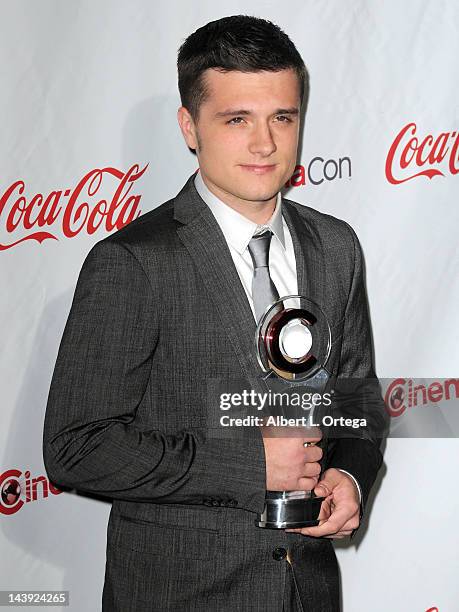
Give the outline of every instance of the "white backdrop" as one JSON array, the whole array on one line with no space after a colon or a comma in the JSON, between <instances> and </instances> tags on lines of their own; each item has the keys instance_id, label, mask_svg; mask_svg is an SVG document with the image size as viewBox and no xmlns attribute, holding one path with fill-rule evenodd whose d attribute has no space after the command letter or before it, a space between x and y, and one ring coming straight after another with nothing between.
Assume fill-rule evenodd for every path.
<instances>
[{"instance_id":1,"label":"white backdrop","mask_svg":"<svg viewBox=\"0 0 459 612\"><path fill-rule=\"evenodd\" d=\"M458 104L459 6L456 0L362 0L210 2L190 3L183 0L120 2L98 0L2 2L0 73L1 79L0 114L2 121L0 195L1 350L0 507L0 589L70 589L72 611L99 610L104 569L106 526L109 504L82 496L48 490L41 452L42 424L51 375L78 273L86 253L118 223L150 210L176 193L197 164L183 143L175 118L179 102L176 80L176 51L186 36L207 21L231 14L252 14L273 20L287 32L303 55L311 76L311 93L299 162L306 170L306 182L287 191L290 198L347 220L356 229L364 249L379 376L440 379L457 376L459 359L457 338L458 270L457 240L459 175ZM401 439L388 440L382 473L374 492L370 519L352 545L336 546L343 578L343 612L422 612L432 607L448 612L458 609L457 536L459 444L456 439ZM415 419L416 406L408 409ZM15 481L21 489L15 497Z\"/></svg>"}]
</instances>

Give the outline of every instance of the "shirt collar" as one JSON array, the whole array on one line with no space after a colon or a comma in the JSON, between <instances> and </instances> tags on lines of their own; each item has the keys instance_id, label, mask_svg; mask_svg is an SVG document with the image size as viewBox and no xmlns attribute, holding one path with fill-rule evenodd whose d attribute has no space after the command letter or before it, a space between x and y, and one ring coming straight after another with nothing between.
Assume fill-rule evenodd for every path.
<instances>
[{"instance_id":1,"label":"shirt collar","mask_svg":"<svg viewBox=\"0 0 459 612\"><path fill-rule=\"evenodd\" d=\"M281 193L279 192L277 196L276 206L272 216L266 224L258 225L245 217L226 204L211 192L203 180L200 172L198 171L194 179L194 183L199 195L211 210L222 231L227 242L241 254L245 251L253 235L258 234L269 228L285 250L285 241L282 217L282 208Z\"/></svg>"}]
</instances>

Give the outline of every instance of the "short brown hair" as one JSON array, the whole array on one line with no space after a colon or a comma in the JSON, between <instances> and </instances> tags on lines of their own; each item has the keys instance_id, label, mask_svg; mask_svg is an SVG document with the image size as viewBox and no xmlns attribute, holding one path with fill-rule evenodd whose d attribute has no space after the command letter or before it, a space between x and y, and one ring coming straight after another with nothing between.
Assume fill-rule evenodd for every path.
<instances>
[{"instance_id":1,"label":"short brown hair","mask_svg":"<svg viewBox=\"0 0 459 612\"><path fill-rule=\"evenodd\" d=\"M182 105L187 108L193 118L197 120L200 106L208 95L203 75L208 68L215 68L224 71L256 72L261 71L278 71L291 68L297 73L299 83L301 103L309 92L309 80L305 65L298 51L293 43L280 27L267 20L251 16L235 15L210 22L198 29L186 39L179 49L177 65L178 69L178 84Z\"/></svg>"}]
</instances>

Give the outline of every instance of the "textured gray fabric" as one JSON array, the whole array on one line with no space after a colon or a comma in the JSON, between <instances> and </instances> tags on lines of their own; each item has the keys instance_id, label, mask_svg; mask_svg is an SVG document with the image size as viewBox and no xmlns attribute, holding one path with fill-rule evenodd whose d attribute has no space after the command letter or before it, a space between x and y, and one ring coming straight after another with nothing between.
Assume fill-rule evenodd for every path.
<instances>
[{"instance_id":1,"label":"textured gray fabric","mask_svg":"<svg viewBox=\"0 0 459 612\"><path fill-rule=\"evenodd\" d=\"M248 249L252 259L254 270L252 285L252 296L257 322L261 317L269 305L278 300L280 296L269 272L269 251L272 235L269 230L253 237L249 242Z\"/></svg>"},{"instance_id":2,"label":"textured gray fabric","mask_svg":"<svg viewBox=\"0 0 459 612\"><path fill-rule=\"evenodd\" d=\"M266 477L263 440L258 428L238 428L238 439L213 439L207 432L208 381L242 379L256 391L263 391L254 345L255 320L223 235L208 206L200 199L190 177L180 194L95 245L83 264L59 351L50 390L44 426L44 461L50 479L58 484L105 497L113 502L108 527L103 608L104 612L199 611L281 612L287 573L287 561L272 558L275 547L288 549L295 570L296 584L308 610L327 612L338 610L338 572L331 540L306 538L301 535L257 528L253 522L263 507ZM335 375L373 376L371 343L360 248L352 230L345 223L284 199L282 209L292 235L297 265L299 291L322 305L334 329L329 366ZM331 440L325 465L347 469L359 479L365 500L382 460L377 445L367 440Z\"/></svg>"}]
</instances>

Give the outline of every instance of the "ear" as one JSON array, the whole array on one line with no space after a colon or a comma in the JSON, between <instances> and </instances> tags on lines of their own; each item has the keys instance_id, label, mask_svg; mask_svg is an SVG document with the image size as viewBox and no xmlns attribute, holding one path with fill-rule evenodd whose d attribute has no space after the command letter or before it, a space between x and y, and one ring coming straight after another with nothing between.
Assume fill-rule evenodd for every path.
<instances>
[{"instance_id":1,"label":"ear","mask_svg":"<svg viewBox=\"0 0 459 612\"><path fill-rule=\"evenodd\" d=\"M189 148L196 150L198 145L196 133L196 129L194 121L186 107L182 106L177 110L177 117L179 125L186 143Z\"/></svg>"}]
</instances>

